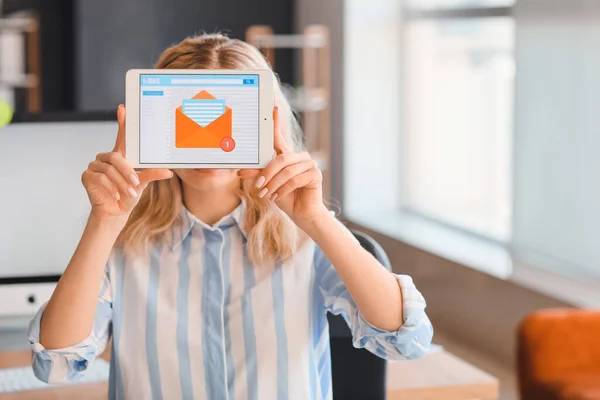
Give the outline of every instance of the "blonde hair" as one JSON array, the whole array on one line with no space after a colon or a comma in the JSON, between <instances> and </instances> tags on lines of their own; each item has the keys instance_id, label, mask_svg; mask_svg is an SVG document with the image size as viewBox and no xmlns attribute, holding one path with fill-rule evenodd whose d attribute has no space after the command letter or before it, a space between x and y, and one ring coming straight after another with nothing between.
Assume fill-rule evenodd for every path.
<instances>
[{"instance_id":1,"label":"blonde hair","mask_svg":"<svg viewBox=\"0 0 600 400\"><path fill-rule=\"evenodd\" d=\"M298 230L290 219L273 203L257 197L253 182L240 180L239 195L245 206L242 228L247 233L247 254L252 263L259 265L291 257L298 243ZM269 64L260 52L254 47L242 41L230 38L221 34L206 34L188 38L164 51L156 64L156 69L271 69ZM146 246L150 242L166 241L170 236L166 232L182 223L180 216L182 209L181 182L175 173L172 179L152 182L144 192L118 239L117 244L129 250ZM301 150L301 135L299 127L289 104L282 92L280 84L275 82L275 101L280 111L282 129L289 145L296 150Z\"/></svg>"}]
</instances>

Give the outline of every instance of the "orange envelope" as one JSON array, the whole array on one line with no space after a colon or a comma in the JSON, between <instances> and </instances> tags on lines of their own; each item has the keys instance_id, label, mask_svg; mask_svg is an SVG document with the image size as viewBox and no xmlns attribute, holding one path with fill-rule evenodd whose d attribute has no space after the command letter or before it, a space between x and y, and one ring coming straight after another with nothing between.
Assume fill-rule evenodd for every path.
<instances>
[{"instance_id":1,"label":"orange envelope","mask_svg":"<svg viewBox=\"0 0 600 400\"><path fill-rule=\"evenodd\" d=\"M226 137L232 137L232 111L229 107L225 107L225 113L205 127L199 125L183 113L181 105L176 109L175 124L175 144L176 148L221 148L221 140ZM214 99L216 98L206 91L202 91L193 97L193 99Z\"/></svg>"}]
</instances>

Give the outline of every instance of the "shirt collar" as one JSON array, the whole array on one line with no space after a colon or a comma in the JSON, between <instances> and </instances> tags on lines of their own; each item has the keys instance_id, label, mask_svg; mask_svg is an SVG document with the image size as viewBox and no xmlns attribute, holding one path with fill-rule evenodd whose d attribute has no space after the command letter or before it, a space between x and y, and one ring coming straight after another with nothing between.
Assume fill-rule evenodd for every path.
<instances>
[{"instance_id":1,"label":"shirt collar","mask_svg":"<svg viewBox=\"0 0 600 400\"><path fill-rule=\"evenodd\" d=\"M210 226L196 217L183 205L177 221L171 228L170 237L170 247L172 251L176 250L190 233L196 223L204 229L211 230L221 229L229 226L236 225L245 239L247 235L245 231L242 227L242 220L245 208L245 203L242 199L242 203L232 212L224 217L212 226Z\"/></svg>"}]
</instances>

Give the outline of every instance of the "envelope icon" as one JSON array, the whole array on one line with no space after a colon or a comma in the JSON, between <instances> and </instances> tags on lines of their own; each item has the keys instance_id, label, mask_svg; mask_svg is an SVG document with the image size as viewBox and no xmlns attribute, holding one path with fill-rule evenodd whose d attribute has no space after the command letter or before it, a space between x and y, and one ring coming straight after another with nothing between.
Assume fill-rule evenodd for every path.
<instances>
[{"instance_id":1,"label":"envelope icon","mask_svg":"<svg viewBox=\"0 0 600 400\"><path fill-rule=\"evenodd\" d=\"M176 108L175 117L175 144L176 148L221 148L221 141L223 138L232 137L232 111L229 107L225 107L225 112L207 125L203 127L183 113L182 106ZM193 97L193 99L200 100L216 100L208 91L202 91Z\"/></svg>"}]
</instances>

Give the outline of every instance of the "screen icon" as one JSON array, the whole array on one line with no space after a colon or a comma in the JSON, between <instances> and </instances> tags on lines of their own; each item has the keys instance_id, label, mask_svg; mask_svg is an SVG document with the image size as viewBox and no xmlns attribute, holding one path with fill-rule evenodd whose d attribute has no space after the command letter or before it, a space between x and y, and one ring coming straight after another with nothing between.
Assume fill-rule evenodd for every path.
<instances>
[{"instance_id":1,"label":"screen icon","mask_svg":"<svg viewBox=\"0 0 600 400\"><path fill-rule=\"evenodd\" d=\"M232 137L232 112L231 108L227 107L224 100L218 100L208 92L204 90L197 94L191 99L183 101L181 106L177 107L175 114L175 144L177 148L220 148L224 151L228 152L233 150L235 146L235 142Z\"/></svg>"}]
</instances>

